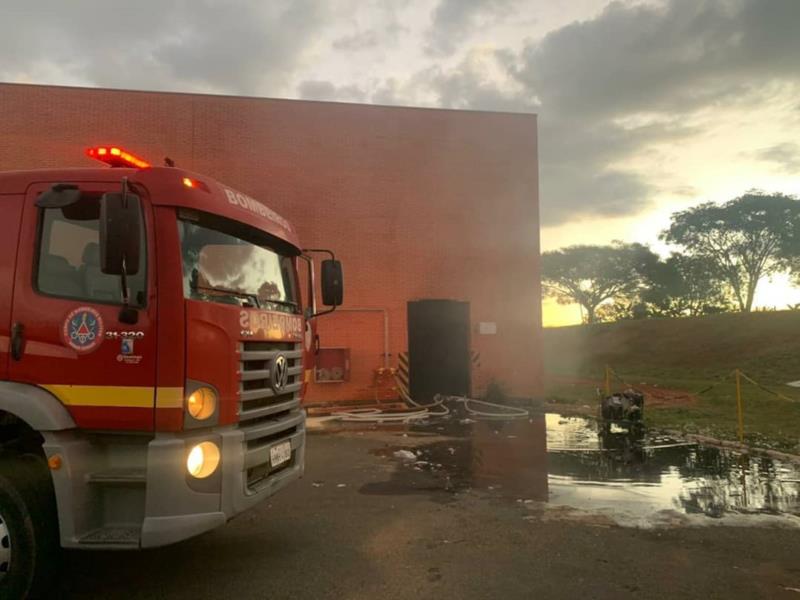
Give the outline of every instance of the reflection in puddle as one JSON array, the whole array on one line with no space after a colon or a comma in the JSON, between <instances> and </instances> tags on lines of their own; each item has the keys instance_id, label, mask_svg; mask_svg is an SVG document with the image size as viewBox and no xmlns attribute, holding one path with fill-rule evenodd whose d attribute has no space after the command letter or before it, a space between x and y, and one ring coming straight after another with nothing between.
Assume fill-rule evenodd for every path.
<instances>
[{"instance_id":1,"label":"reflection in puddle","mask_svg":"<svg viewBox=\"0 0 800 600\"><path fill-rule=\"evenodd\" d=\"M800 514L800 467L794 464L760 456L742 454L707 446L685 443L662 436L654 436L645 431L606 430L600 423L580 418L565 418L550 414L546 415L551 502L583 508L620 510L641 515L663 510L674 510L687 514L702 514L712 517L721 517L729 513L750 514Z\"/></svg>"},{"instance_id":2,"label":"reflection in puddle","mask_svg":"<svg viewBox=\"0 0 800 600\"><path fill-rule=\"evenodd\" d=\"M451 491L474 489L523 502L547 502L552 505L625 516L628 522L643 524L655 516L673 515L680 523L694 515L718 518L746 518L751 521L753 515L800 515L800 465L760 456L748 455L655 435L640 428L631 431L614 426L608 427L589 419L549 414L528 420L499 421L480 421L457 427L453 423L446 425L451 439L415 447L416 461L399 470L394 483L396 494L402 486L409 492L409 482L402 477L427 476L431 479L410 484L417 490L445 489ZM391 488L372 488L361 490L365 493L393 493Z\"/></svg>"}]
</instances>

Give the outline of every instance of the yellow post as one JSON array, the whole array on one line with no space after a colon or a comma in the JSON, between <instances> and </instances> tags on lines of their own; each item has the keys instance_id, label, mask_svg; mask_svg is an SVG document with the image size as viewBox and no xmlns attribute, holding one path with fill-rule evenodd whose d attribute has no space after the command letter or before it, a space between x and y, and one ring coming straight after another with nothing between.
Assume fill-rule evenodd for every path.
<instances>
[{"instance_id":1,"label":"yellow post","mask_svg":"<svg viewBox=\"0 0 800 600\"><path fill-rule=\"evenodd\" d=\"M605 393L606 397L611 396L611 368L606 364L605 371Z\"/></svg>"},{"instance_id":2,"label":"yellow post","mask_svg":"<svg viewBox=\"0 0 800 600\"><path fill-rule=\"evenodd\" d=\"M735 369L736 385L737 410L738 414L738 435L740 443L744 442L743 408L741 390L741 373L739 369Z\"/></svg>"}]
</instances>

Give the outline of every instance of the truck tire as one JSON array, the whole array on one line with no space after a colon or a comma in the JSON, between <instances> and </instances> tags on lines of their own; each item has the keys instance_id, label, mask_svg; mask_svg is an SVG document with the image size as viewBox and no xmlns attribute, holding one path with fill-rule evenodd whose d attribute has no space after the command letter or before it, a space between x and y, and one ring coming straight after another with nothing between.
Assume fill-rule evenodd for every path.
<instances>
[{"instance_id":1,"label":"truck tire","mask_svg":"<svg viewBox=\"0 0 800 600\"><path fill-rule=\"evenodd\" d=\"M60 545L58 535L57 513L52 482L45 460L32 456L0 457L0 600L11 600L48 597L51 586L57 582L60 574Z\"/></svg>"}]
</instances>

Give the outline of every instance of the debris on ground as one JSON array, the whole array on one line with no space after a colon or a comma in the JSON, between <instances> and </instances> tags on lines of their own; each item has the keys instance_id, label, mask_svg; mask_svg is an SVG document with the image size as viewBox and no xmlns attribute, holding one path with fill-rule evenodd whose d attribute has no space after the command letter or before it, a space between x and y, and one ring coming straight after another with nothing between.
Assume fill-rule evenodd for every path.
<instances>
[{"instance_id":1,"label":"debris on ground","mask_svg":"<svg viewBox=\"0 0 800 600\"><path fill-rule=\"evenodd\" d=\"M408 450L398 450L393 453L394 457L400 459L404 461L416 461L417 457L414 453Z\"/></svg>"}]
</instances>

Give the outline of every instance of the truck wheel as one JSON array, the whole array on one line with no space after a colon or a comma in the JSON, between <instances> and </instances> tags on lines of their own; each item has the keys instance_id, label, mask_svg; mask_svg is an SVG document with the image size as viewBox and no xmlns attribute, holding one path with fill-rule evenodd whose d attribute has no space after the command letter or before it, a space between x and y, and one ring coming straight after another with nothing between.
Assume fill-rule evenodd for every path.
<instances>
[{"instance_id":1,"label":"truck wheel","mask_svg":"<svg viewBox=\"0 0 800 600\"><path fill-rule=\"evenodd\" d=\"M41 458L30 456L0 459L0 599L9 600L46 597L50 587L58 579L60 562L60 548L58 536L57 517L53 488L47 466Z\"/></svg>"}]
</instances>

